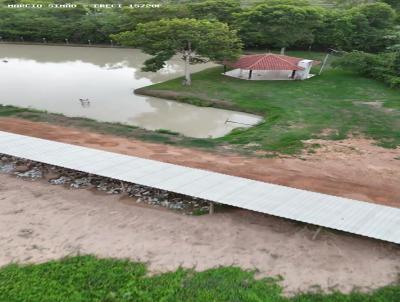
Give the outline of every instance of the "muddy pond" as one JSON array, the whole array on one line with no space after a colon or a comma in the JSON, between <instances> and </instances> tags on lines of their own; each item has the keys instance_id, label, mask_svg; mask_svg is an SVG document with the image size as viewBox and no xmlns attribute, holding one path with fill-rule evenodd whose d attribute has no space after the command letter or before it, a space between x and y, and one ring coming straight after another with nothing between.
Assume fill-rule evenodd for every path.
<instances>
[{"instance_id":1,"label":"muddy pond","mask_svg":"<svg viewBox=\"0 0 400 302\"><path fill-rule=\"evenodd\" d=\"M165 129L181 133L187 136L200 138L207 137L221 137L237 127L248 127L257 123L261 120L259 116L234 111L200 107L162 99L137 95L132 92L138 88L182 76L183 72L183 62L179 57L169 61L166 67L156 73L140 71L142 64L149 57L138 50L132 49L84 47L25 45L0 44L0 104L27 107L54 113L60 113L70 117L85 117L106 122L117 122L141 127L150 130ZM191 66L193 72L214 66L210 63Z\"/></svg>"}]
</instances>

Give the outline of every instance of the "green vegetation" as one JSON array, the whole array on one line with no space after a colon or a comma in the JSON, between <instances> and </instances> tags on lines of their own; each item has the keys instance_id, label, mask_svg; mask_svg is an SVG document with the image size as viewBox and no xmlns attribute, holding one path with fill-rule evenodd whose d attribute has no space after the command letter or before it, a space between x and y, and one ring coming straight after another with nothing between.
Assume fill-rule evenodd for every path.
<instances>
[{"instance_id":1,"label":"green vegetation","mask_svg":"<svg viewBox=\"0 0 400 302\"><path fill-rule=\"evenodd\" d=\"M127 16L116 11L107 11L99 12L79 5L74 9L53 9L49 8L35 9L18 9L0 8L0 35L3 40L11 41L48 42L65 43L67 38L70 43L83 43L87 44L89 39L94 43L110 43L110 34L125 30L129 23Z\"/></svg>"},{"instance_id":2,"label":"green vegetation","mask_svg":"<svg viewBox=\"0 0 400 302\"><path fill-rule=\"evenodd\" d=\"M179 133L177 132L166 129L158 129L154 131L157 131L155 132L161 133L173 135L179 135Z\"/></svg>"},{"instance_id":3,"label":"green vegetation","mask_svg":"<svg viewBox=\"0 0 400 302\"><path fill-rule=\"evenodd\" d=\"M359 74L382 81L388 84L392 87L400 87L400 51L376 54L372 54L355 51L344 55L341 59L336 62L336 65L353 70Z\"/></svg>"},{"instance_id":4,"label":"green vegetation","mask_svg":"<svg viewBox=\"0 0 400 302\"><path fill-rule=\"evenodd\" d=\"M259 114L265 117L265 122L255 127L248 129L239 129L224 137L213 141L220 143L227 143L250 149L260 149L265 151L292 154L296 153L304 148L303 140L315 138L334 139L344 139L350 134L359 134L374 139L380 145L384 147L393 148L400 145L400 95L398 90L389 88L382 83L362 77L350 71L329 68L321 75L305 81L248 81L231 78L221 75L223 67L217 67L194 74L193 79L196 83L191 87L181 86L181 79L177 79L139 89L140 93L169 98L184 102L201 104ZM296 55L308 58L321 59L323 54L316 53L292 52L291 55Z\"/></svg>"},{"instance_id":5,"label":"green vegetation","mask_svg":"<svg viewBox=\"0 0 400 302\"><path fill-rule=\"evenodd\" d=\"M168 60L169 60L175 55L179 54L185 62L185 76L184 85L191 85L191 79L190 64L202 63L210 60L215 61L221 61L225 59L233 60L238 58L241 52L241 42L237 36L235 31L229 29L227 25L218 21L201 20L184 18L185 19L176 19L154 21L138 25L136 30L124 32L111 36L121 44L138 48L153 56L153 57L145 61L142 70L155 72L163 68Z\"/></svg>"},{"instance_id":6,"label":"green vegetation","mask_svg":"<svg viewBox=\"0 0 400 302\"><path fill-rule=\"evenodd\" d=\"M399 42L392 34L395 27L395 23L396 13L390 6L384 3L374 3L357 6L353 8L345 10L328 10L324 15L324 20L322 24L315 33L315 41L314 46L321 48L329 47L348 51L355 50L369 51L376 52L383 51L388 47Z\"/></svg>"},{"instance_id":7,"label":"green vegetation","mask_svg":"<svg viewBox=\"0 0 400 302\"><path fill-rule=\"evenodd\" d=\"M0 269L0 301L15 302L27 301L32 302L84 302L100 301L105 302L149 302L153 301L190 302L231 301L252 302L256 301L271 302L372 302L394 302L399 300L400 294L400 285L387 286L370 293L353 292L347 295L338 292L330 294L319 293L301 294L288 298L283 296L281 287L277 283L280 279L268 278L255 280L254 272L246 271L233 267L224 267L198 272L182 269L158 275L148 276L145 264L130 262L125 260L99 259L92 256L79 256L41 264L21 266L14 264L9 265Z\"/></svg>"},{"instance_id":8,"label":"green vegetation","mask_svg":"<svg viewBox=\"0 0 400 302\"><path fill-rule=\"evenodd\" d=\"M284 1L268 0L261 4L256 6L238 15L238 22L239 33L246 46L260 48L258 47L282 48L292 46L300 43L304 45L309 45L313 43L314 39L314 32L322 23L323 16L322 9L309 5L305 5L305 3L288 0Z\"/></svg>"},{"instance_id":9,"label":"green vegetation","mask_svg":"<svg viewBox=\"0 0 400 302\"><path fill-rule=\"evenodd\" d=\"M394 42L392 33L399 18L394 9L398 7L397 0L386 0L387 4L381 1L357 0L301 0L214 0L176 1L142 1L153 3L163 3L159 8L115 9L99 9L80 4L74 9L61 8L21 9L11 9L0 6L0 35L3 40L42 42L44 38L48 42L65 43L65 38L71 43L83 43L110 44L110 36L121 32L138 30L140 24L167 19L205 19L228 24L230 29L237 30L246 47L270 48L277 47L288 47L307 50L310 45L315 49L335 48L344 50L383 51L391 45L400 43L398 39ZM2 3L38 3L34 0L3 0ZM94 0L83 0L81 1L70 1L67 3L94 3ZM135 1L115 1L123 4ZM65 0L56 0L55 3L65 3ZM46 0L42 3L53 2Z\"/></svg>"}]
</instances>

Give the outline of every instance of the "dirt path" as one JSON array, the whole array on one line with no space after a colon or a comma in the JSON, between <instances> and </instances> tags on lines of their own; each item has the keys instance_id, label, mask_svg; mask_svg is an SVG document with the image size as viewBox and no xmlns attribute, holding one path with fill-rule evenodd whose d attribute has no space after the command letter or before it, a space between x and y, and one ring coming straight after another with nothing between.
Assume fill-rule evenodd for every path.
<instances>
[{"instance_id":1,"label":"dirt path","mask_svg":"<svg viewBox=\"0 0 400 302\"><path fill-rule=\"evenodd\" d=\"M128 258L148 262L153 272L172 270L180 266L191 267L201 270L222 265L232 265L259 270L261 276L281 275L285 278L283 284L289 293L319 285L324 289L335 288L349 292L353 287L372 288L383 286L395 281L399 272L400 247L374 240L338 233L322 231L316 240L311 240L315 229L293 222L247 211L238 210L202 216L187 216L153 208L138 206L133 199L119 196L94 193L88 190L74 190L39 182L31 182L0 174L0 266L12 262L40 262L78 253L93 254L103 257Z\"/></svg>"},{"instance_id":2,"label":"dirt path","mask_svg":"<svg viewBox=\"0 0 400 302\"><path fill-rule=\"evenodd\" d=\"M363 139L350 139L342 141L314 141L309 143L319 143L323 146L315 154L303 156L303 160L298 158L281 158L277 159L259 158L252 158L235 155L218 154L191 149L133 140L114 136L98 134L76 129L12 118L0 118L0 130L1 130L90 147L157 160L229 174L309 190L400 207L400 149L393 150L374 146L370 141Z\"/></svg>"}]
</instances>

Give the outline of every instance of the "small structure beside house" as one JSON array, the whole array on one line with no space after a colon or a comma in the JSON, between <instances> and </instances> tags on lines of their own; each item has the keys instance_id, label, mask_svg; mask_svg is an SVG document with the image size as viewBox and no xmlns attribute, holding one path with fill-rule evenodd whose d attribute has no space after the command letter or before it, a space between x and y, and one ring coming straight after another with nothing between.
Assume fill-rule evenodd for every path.
<instances>
[{"instance_id":1,"label":"small structure beside house","mask_svg":"<svg viewBox=\"0 0 400 302\"><path fill-rule=\"evenodd\" d=\"M312 60L270 53L263 54L247 55L243 56L235 62L224 62L224 75L247 80L305 80L315 75L310 74L312 66L320 63L321 62ZM226 72L226 66L234 68L235 69Z\"/></svg>"}]
</instances>

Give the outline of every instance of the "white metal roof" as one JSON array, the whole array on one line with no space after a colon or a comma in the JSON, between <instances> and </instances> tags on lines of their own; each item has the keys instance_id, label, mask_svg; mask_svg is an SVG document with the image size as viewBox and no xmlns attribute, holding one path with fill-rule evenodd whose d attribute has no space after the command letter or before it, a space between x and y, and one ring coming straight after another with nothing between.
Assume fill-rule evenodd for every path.
<instances>
[{"instance_id":1,"label":"white metal roof","mask_svg":"<svg viewBox=\"0 0 400 302\"><path fill-rule=\"evenodd\" d=\"M396 243L400 243L400 209L381 205L287 187L223 174L115 153L10 133L0 131L0 153L84 172L170 191L259 212L339 230Z\"/></svg>"}]
</instances>

